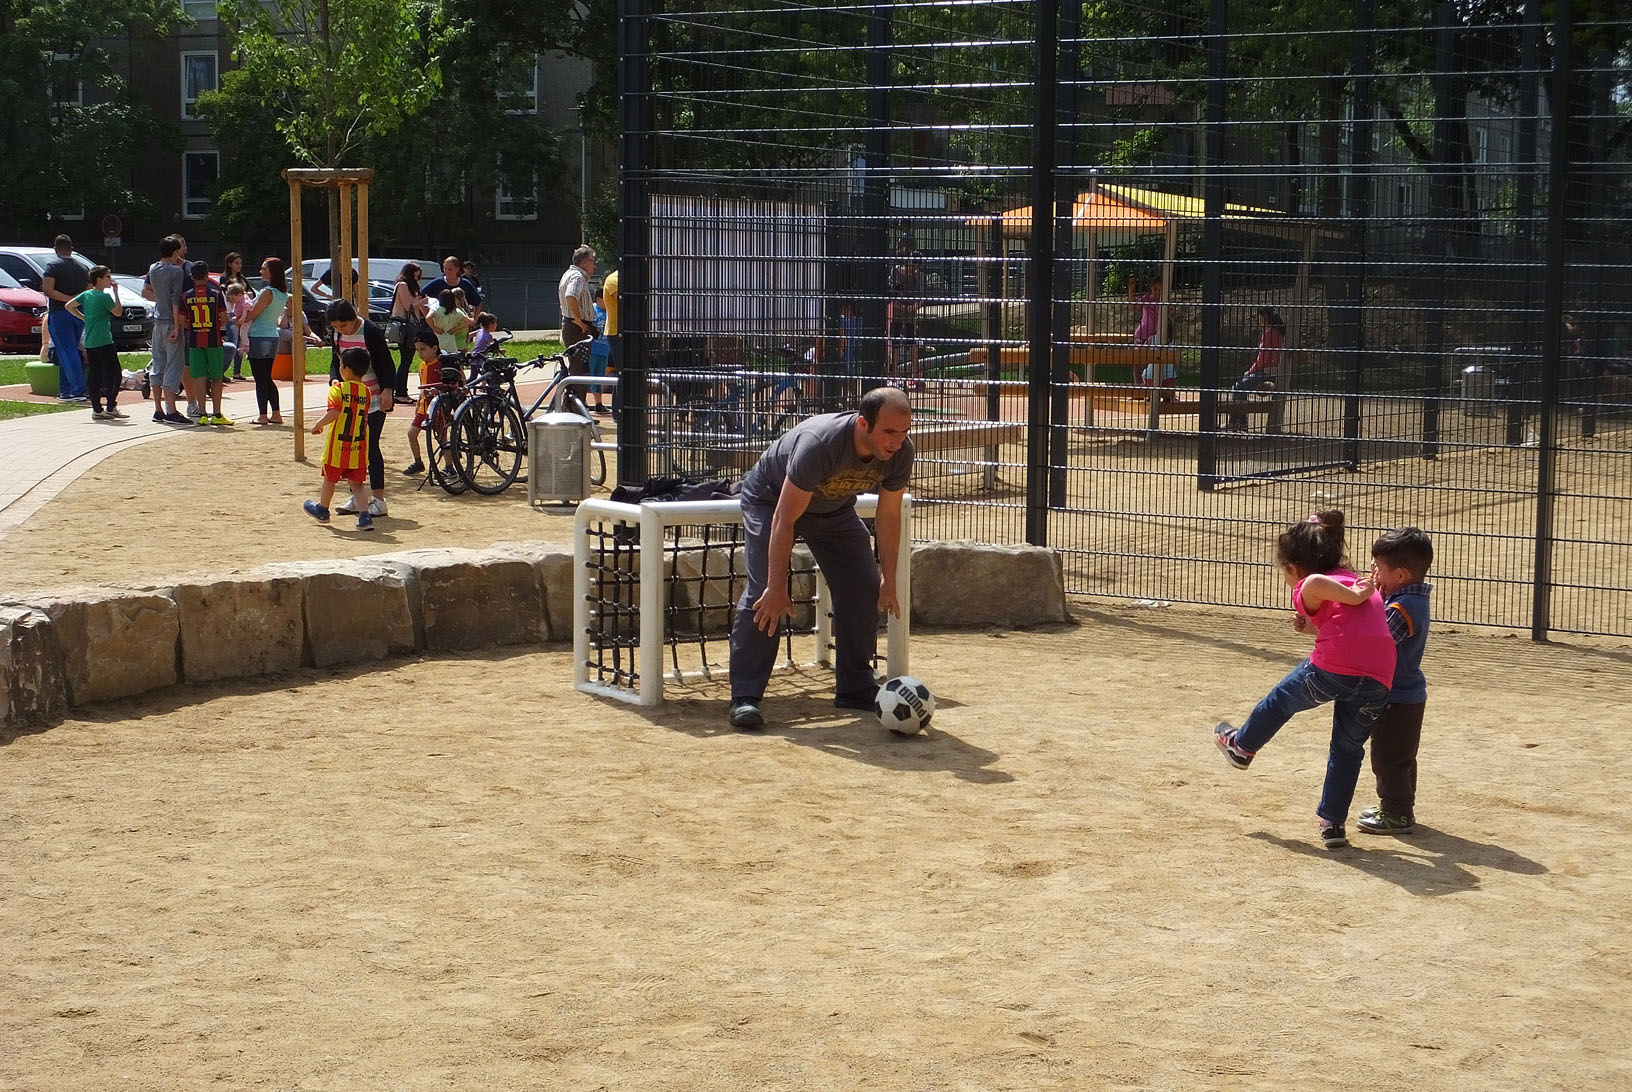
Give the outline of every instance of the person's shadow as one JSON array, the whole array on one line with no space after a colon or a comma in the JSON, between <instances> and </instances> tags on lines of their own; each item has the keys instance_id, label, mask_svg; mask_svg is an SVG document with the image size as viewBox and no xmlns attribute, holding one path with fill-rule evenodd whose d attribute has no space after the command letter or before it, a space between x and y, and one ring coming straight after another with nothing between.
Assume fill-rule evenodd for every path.
<instances>
[{"instance_id":1,"label":"person's shadow","mask_svg":"<svg viewBox=\"0 0 1632 1092\"><path fill-rule=\"evenodd\" d=\"M671 699L658 709L642 710L654 724L699 738L753 736L774 736L835 756L905 773L947 771L964 781L979 784L1012 783L1014 775L992 767L999 757L996 753L969 743L941 727L945 720L932 719L931 726L915 736L900 736L886 730L871 713L833 708L830 688L770 698L762 704L768 726L761 732L740 732L726 722L726 703L718 699ZM937 716L960 705L956 701L937 695Z\"/></svg>"},{"instance_id":2,"label":"person's shadow","mask_svg":"<svg viewBox=\"0 0 1632 1092\"><path fill-rule=\"evenodd\" d=\"M1470 866L1524 875L1541 875L1549 872L1544 865L1499 846L1466 839L1418 824L1413 834L1404 836L1374 836L1361 833L1352 834L1350 848L1332 851L1310 841L1286 838L1259 831L1248 836L1308 856L1329 859L1394 883L1413 895L1436 896L1476 890L1482 885L1479 874L1470 870Z\"/></svg>"}]
</instances>

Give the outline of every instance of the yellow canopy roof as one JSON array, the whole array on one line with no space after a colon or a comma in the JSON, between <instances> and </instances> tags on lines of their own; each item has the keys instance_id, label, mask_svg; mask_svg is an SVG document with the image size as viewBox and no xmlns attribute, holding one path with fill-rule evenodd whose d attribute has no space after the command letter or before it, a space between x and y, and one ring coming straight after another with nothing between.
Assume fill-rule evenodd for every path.
<instances>
[{"instance_id":1,"label":"yellow canopy roof","mask_svg":"<svg viewBox=\"0 0 1632 1092\"><path fill-rule=\"evenodd\" d=\"M1073 206L1073 227L1078 232L1094 231L1102 236L1121 234L1130 236L1164 234L1172 223L1205 220L1205 201L1200 198L1120 184L1100 184L1095 189L1078 193ZM1227 202L1224 217L1236 228L1281 236L1305 225L1290 224L1285 215L1274 210ZM1032 210L1029 204L997 214L1004 235L1022 234L1030 231ZM988 215L967 218L971 225L988 224L994 217Z\"/></svg>"}]
</instances>

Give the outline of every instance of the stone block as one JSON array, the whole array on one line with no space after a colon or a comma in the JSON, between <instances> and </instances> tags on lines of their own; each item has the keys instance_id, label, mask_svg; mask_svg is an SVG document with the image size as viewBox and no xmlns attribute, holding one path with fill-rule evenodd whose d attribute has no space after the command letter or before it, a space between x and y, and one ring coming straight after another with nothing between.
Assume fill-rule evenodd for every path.
<instances>
[{"instance_id":1,"label":"stone block","mask_svg":"<svg viewBox=\"0 0 1632 1092\"><path fill-rule=\"evenodd\" d=\"M264 567L256 572L272 577L289 576L302 582L304 662L317 667L378 660L415 651L420 645L413 611L417 573L412 567L374 558L290 563Z\"/></svg>"},{"instance_id":2,"label":"stone block","mask_svg":"<svg viewBox=\"0 0 1632 1092\"><path fill-rule=\"evenodd\" d=\"M997 546L957 541L915 545L912 555L912 619L915 624L955 626L985 625L1016 626L1070 621L1064 594L1062 561L1058 554L1045 548L1029 546Z\"/></svg>"},{"instance_id":3,"label":"stone block","mask_svg":"<svg viewBox=\"0 0 1632 1092\"><path fill-rule=\"evenodd\" d=\"M183 680L193 683L290 671L301 666L304 643L302 580L297 576L253 573L196 582L178 583L170 591L179 609Z\"/></svg>"},{"instance_id":4,"label":"stone block","mask_svg":"<svg viewBox=\"0 0 1632 1092\"><path fill-rule=\"evenodd\" d=\"M531 560L504 551L488 552L451 548L439 550L412 551L392 557L411 563L418 572L426 649L464 650L543 641L545 633L545 614L538 569Z\"/></svg>"},{"instance_id":5,"label":"stone block","mask_svg":"<svg viewBox=\"0 0 1632 1092\"><path fill-rule=\"evenodd\" d=\"M544 640L562 642L571 641L573 578L572 554L558 543L531 541L497 543L486 552L489 556L522 558L533 564L538 572L544 613L543 626Z\"/></svg>"},{"instance_id":6,"label":"stone block","mask_svg":"<svg viewBox=\"0 0 1632 1092\"><path fill-rule=\"evenodd\" d=\"M38 600L36 605L54 621L61 647L70 703L76 706L137 695L152 690L172 686L178 681L179 609L175 600L161 590L95 589L68 591Z\"/></svg>"},{"instance_id":7,"label":"stone block","mask_svg":"<svg viewBox=\"0 0 1632 1092\"><path fill-rule=\"evenodd\" d=\"M8 732L48 726L62 719L68 708L67 685L62 650L54 622L45 612L24 606L0 606L0 721L0 729Z\"/></svg>"}]
</instances>

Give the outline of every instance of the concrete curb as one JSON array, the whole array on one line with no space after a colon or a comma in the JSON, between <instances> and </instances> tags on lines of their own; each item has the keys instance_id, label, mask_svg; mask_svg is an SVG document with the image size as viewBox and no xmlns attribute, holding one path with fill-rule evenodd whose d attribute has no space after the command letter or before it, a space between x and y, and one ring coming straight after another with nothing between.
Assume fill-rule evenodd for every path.
<instances>
[{"instance_id":1,"label":"concrete curb","mask_svg":"<svg viewBox=\"0 0 1632 1092\"><path fill-rule=\"evenodd\" d=\"M338 560L275 564L222 577L178 581L170 586L112 586L44 591L24 602L0 602L0 730L12 731L53 724L75 708L179 685L286 673L295 669L369 662L420 651L469 650L510 645L570 641L573 559L558 544L508 541L485 549L430 549ZM1006 627L1068 622L1059 555L1036 547L992 547L961 542L924 544L914 547L913 619L921 624Z\"/></svg>"}]
</instances>

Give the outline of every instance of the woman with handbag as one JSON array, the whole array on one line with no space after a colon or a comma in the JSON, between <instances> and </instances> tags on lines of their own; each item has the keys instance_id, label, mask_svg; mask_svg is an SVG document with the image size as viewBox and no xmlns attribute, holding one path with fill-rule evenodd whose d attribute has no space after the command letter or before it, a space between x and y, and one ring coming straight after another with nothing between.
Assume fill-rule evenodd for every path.
<instances>
[{"instance_id":1,"label":"woman with handbag","mask_svg":"<svg viewBox=\"0 0 1632 1092\"><path fill-rule=\"evenodd\" d=\"M394 397L397 403L409 406L408 378L415 359L413 348L415 336L424 325L425 313L420 297L421 266L414 262L408 262L402 268L395 283L392 307L385 329L386 339L400 353L400 362L395 376Z\"/></svg>"}]
</instances>

